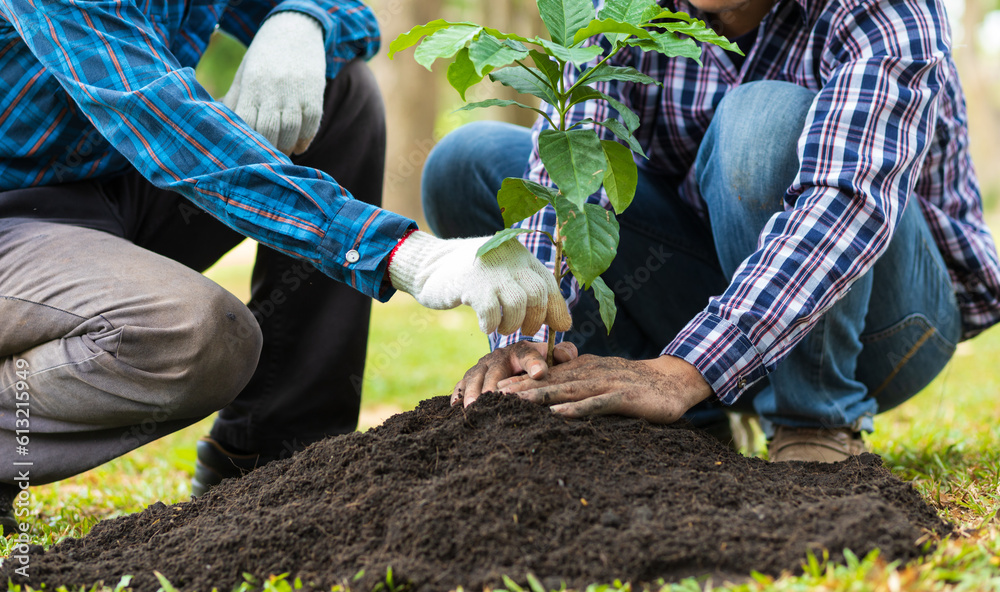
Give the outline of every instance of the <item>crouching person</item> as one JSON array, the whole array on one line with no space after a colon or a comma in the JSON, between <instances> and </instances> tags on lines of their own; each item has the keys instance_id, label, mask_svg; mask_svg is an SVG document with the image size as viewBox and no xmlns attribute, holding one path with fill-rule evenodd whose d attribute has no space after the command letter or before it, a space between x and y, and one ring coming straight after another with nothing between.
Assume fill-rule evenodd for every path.
<instances>
[{"instance_id":1,"label":"crouching person","mask_svg":"<svg viewBox=\"0 0 1000 592\"><path fill-rule=\"evenodd\" d=\"M552 406L552 411L572 417L613 413L668 423L683 417L729 441L726 409L740 405L759 416L768 436L771 461L841 461L865 450L862 434L875 429L875 416L912 398L946 366L957 345L1000 321L1000 266L972 165L962 91L952 59L945 7L933 0L788 1L760 0L666 0L665 9L693 11L741 47L746 57L705 45L701 65L681 57L650 56L637 48L620 52L610 61L616 66L637 68L661 86L601 81L593 86L639 113L638 140L650 160L640 159L636 199L618 218L621 236L617 257L602 278L614 291L619 314L608 336L591 293L582 293L571 276L563 281L576 322L569 334L556 331L565 362L545 371L541 350L550 330L492 338L493 351L466 374L454 393L469 405L485 390L498 390ZM542 118L532 131L498 123L473 123L447 136L430 155L424 174L425 211L432 227L443 236L479 235L504 224L494 197L504 177L513 176L551 184L532 141L548 126ZM611 115L608 105L598 101L575 107L566 117L567 127L588 126ZM541 233L520 235L541 260L553 266L554 250ZM555 214L547 207L522 223L521 228L554 232ZM578 71L566 70L566 89L577 83ZM606 194L590 199L609 208Z\"/></svg>"},{"instance_id":2,"label":"crouching person","mask_svg":"<svg viewBox=\"0 0 1000 592\"><path fill-rule=\"evenodd\" d=\"M10 84L0 88L0 498L0 525L7 534L18 529L12 505L27 472L33 486L79 473L220 410L210 434L198 444L194 494L329 435L353 431L357 425L371 298L386 300L400 289L427 307L442 309L465 303L474 308L484 331L536 330L543 323L568 329L570 315L553 279L527 250L515 242L479 260L474 253L486 239L442 240L417 230L414 222L380 208L385 146L384 116L379 92L364 61L379 48L374 13L358 0L240 0L193 4L179 0L121 4L112 12L100 3L14 1L1 3L0 66ZM217 102L200 85L192 72L217 25L249 46L229 93ZM200 274L247 236L259 242L249 307ZM512 301L508 295L527 269L526 288Z\"/></svg>"}]
</instances>

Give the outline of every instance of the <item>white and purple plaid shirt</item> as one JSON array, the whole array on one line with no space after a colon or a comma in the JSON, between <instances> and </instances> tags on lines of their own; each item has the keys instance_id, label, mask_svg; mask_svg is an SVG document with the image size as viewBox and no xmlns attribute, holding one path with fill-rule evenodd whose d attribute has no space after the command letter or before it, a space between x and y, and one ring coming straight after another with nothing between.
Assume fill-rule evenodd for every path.
<instances>
[{"instance_id":1,"label":"white and purple plaid shirt","mask_svg":"<svg viewBox=\"0 0 1000 592\"><path fill-rule=\"evenodd\" d=\"M952 58L949 24L941 0L779 0L760 25L755 43L739 70L718 46L704 46L701 66L691 60L631 51L618 54L613 62L634 67L662 82L664 86L602 83L595 86L634 109L644 123L635 134L650 159L637 164L654 172L688 177L680 196L704 216L705 206L690 175L698 148L720 100L740 83L758 80L784 80L817 92L798 145L800 169L785 197L785 210L772 218L760 234L758 248L736 271L726 292L714 297L662 351L696 365L722 402L733 403L745 389L771 371L885 250L910 196L917 199L951 274L967 339L1000 321L1000 265L992 237L983 219L979 187L970 158L964 99ZM590 117L599 122L614 114L606 103L590 101L570 114L570 123ZM520 235L526 246L551 267L554 253L543 234ZM551 231L555 214L548 207L519 225ZM551 186L535 150L526 177ZM496 348L523 339L545 340L547 327L536 335L492 336ZM579 297L579 286L570 276L562 286L572 306ZM685 0L665 0L664 7L698 14ZM590 200L609 206L605 195L596 193ZM536 137L544 122L535 125Z\"/></svg>"}]
</instances>

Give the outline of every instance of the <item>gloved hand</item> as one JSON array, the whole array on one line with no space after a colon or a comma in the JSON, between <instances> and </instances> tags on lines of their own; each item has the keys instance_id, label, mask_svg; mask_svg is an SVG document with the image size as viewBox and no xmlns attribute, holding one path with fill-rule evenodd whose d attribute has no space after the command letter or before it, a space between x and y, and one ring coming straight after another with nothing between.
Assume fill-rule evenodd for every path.
<instances>
[{"instance_id":1,"label":"gloved hand","mask_svg":"<svg viewBox=\"0 0 1000 592\"><path fill-rule=\"evenodd\" d=\"M319 22L310 16L293 10L274 14L263 23L249 47L230 87L222 102L285 154L305 152L318 130L322 114L325 85L326 59L323 30Z\"/></svg>"},{"instance_id":2,"label":"gloved hand","mask_svg":"<svg viewBox=\"0 0 1000 592\"><path fill-rule=\"evenodd\" d=\"M410 294L421 304L431 309L450 309L462 304L470 305L476 312L481 330L486 334L497 330L504 335L519 330L528 335L536 333L543 322L556 331L567 331L571 325L571 317L552 273L518 241L512 239L479 259L475 252L491 237L443 240L417 230L400 243L392 256L389 267L390 281L395 288Z\"/></svg>"}]
</instances>

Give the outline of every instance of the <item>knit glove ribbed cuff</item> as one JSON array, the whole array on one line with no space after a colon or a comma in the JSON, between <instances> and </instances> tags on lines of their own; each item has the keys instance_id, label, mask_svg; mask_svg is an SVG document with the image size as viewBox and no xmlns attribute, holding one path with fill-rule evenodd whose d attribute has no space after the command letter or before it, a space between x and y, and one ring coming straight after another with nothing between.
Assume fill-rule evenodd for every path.
<instances>
[{"instance_id":1,"label":"knit glove ribbed cuff","mask_svg":"<svg viewBox=\"0 0 1000 592\"><path fill-rule=\"evenodd\" d=\"M477 315L480 329L485 333L497 332L509 335L519 329L526 334L535 334L544 322L557 331L569 330L572 319L552 273L517 240L508 241L480 258L475 253L490 237L442 240L417 230L399 244L390 261L389 270L390 281L396 289L409 293L421 304L432 309L451 309L462 303L472 307Z\"/></svg>"}]
</instances>

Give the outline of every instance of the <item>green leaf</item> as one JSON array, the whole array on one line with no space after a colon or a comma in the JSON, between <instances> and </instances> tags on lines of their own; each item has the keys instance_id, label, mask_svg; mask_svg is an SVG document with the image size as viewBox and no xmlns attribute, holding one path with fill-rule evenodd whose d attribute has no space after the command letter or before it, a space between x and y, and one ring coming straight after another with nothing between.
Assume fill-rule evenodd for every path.
<instances>
[{"instance_id":1,"label":"green leaf","mask_svg":"<svg viewBox=\"0 0 1000 592\"><path fill-rule=\"evenodd\" d=\"M493 28L488 27L484 27L485 32L500 40L507 40L516 41L522 43L535 43L535 40L531 39L515 34L511 34L505 33Z\"/></svg>"},{"instance_id":2,"label":"green leaf","mask_svg":"<svg viewBox=\"0 0 1000 592\"><path fill-rule=\"evenodd\" d=\"M596 82L611 81L633 82L640 84L652 84L661 85L661 82L643 73L632 67L622 66L613 66L605 62L590 70L591 74L585 76L587 84L591 84Z\"/></svg>"},{"instance_id":3,"label":"green leaf","mask_svg":"<svg viewBox=\"0 0 1000 592\"><path fill-rule=\"evenodd\" d=\"M599 276L594 279L590 286L593 290L599 306L600 315L609 335L617 314L617 307L614 292L610 289L602 278Z\"/></svg>"},{"instance_id":4,"label":"green leaf","mask_svg":"<svg viewBox=\"0 0 1000 592\"><path fill-rule=\"evenodd\" d=\"M743 52L737 44L707 28L700 20L695 23L687 24L670 24L665 27L672 32L686 35L697 41L708 43L719 46L726 50L734 52L743 56Z\"/></svg>"},{"instance_id":5,"label":"green leaf","mask_svg":"<svg viewBox=\"0 0 1000 592\"><path fill-rule=\"evenodd\" d=\"M513 106L531 110L541 115L546 115L542 110L513 100L499 99L488 99L486 100L467 104L455 111L463 111L496 106L500 107Z\"/></svg>"},{"instance_id":6,"label":"green leaf","mask_svg":"<svg viewBox=\"0 0 1000 592\"><path fill-rule=\"evenodd\" d=\"M555 61L546 54L535 49L530 49L529 53L538 69L545 73L546 77L552 84L553 88L558 88L559 81L562 77L562 71L557 62Z\"/></svg>"},{"instance_id":7,"label":"green leaf","mask_svg":"<svg viewBox=\"0 0 1000 592\"><path fill-rule=\"evenodd\" d=\"M563 45L569 44L578 30L586 26L595 17L595 10L591 0L538 0L537 5L541 19L545 25L553 41Z\"/></svg>"},{"instance_id":8,"label":"green leaf","mask_svg":"<svg viewBox=\"0 0 1000 592\"><path fill-rule=\"evenodd\" d=\"M553 203L557 192L550 188L531 181L519 178L507 178L503 180L501 188L497 194L497 198L505 226L509 227L531 216L541 209L546 205Z\"/></svg>"},{"instance_id":9,"label":"green leaf","mask_svg":"<svg viewBox=\"0 0 1000 592\"><path fill-rule=\"evenodd\" d=\"M685 39L689 38L701 42L714 44L723 48L743 55L737 44L718 34L707 26L705 22L682 12L674 12L667 10L663 10L651 16L651 20L657 20L661 22L650 23L650 25L670 33L685 35ZM666 22L661 19L672 19Z\"/></svg>"},{"instance_id":10,"label":"green leaf","mask_svg":"<svg viewBox=\"0 0 1000 592\"><path fill-rule=\"evenodd\" d=\"M587 100L602 99L604 94L589 86L585 85L580 85L574 88L570 96L569 105L572 106Z\"/></svg>"},{"instance_id":11,"label":"green leaf","mask_svg":"<svg viewBox=\"0 0 1000 592\"><path fill-rule=\"evenodd\" d=\"M652 6L656 8L657 13L661 11L657 5L650 0L608 0L598 14L598 18L605 19L611 19L636 25L646 22L642 19L644 12Z\"/></svg>"},{"instance_id":12,"label":"green leaf","mask_svg":"<svg viewBox=\"0 0 1000 592\"><path fill-rule=\"evenodd\" d=\"M515 239L518 235L535 231L522 228L507 228L498 232L479 248L476 254L479 258L496 248L510 240Z\"/></svg>"},{"instance_id":13,"label":"green leaf","mask_svg":"<svg viewBox=\"0 0 1000 592\"><path fill-rule=\"evenodd\" d=\"M483 74L487 67L497 68L509 65L517 60L523 59L529 55L527 49L517 41L507 40L502 41L485 32L469 45L469 56L478 74Z\"/></svg>"},{"instance_id":14,"label":"green leaf","mask_svg":"<svg viewBox=\"0 0 1000 592\"><path fill-rule=\"evenodd\" d=\"M608 0L597 15L599 19L611 19L636 25L640 25L648 22L648 17L661 11L660 7L650 0ZM613 47L629 36L621 33L612 33L604 35Z\"/></svg>"},{"instance_id":15,"label":"green leaf","mask_svg":"<svg viewBox=\"0 0 1000 592\"><path fill-rule=\"evenodd\" d=\"M153 572L160 584L162 592L177 592L177 590L167 579L163 574L158 571Z\"/></svg>"},{"instance_id":16,"label":"green leaf","mask_svg":"<svg viewBox=\"0 0 1000 592\"><path fill-rule=\"evenodd\" d=\"M656 27L665 29L672 32L687 35L698 41L709 43L722 47L727 50L736 52L743 55L737 44L718 34L706 25L706 23L686 13L663 10L655 15L651 19L673 19L675 22L663 22L655 23Z\"/></svg>"},{"instance_id":17,"label":"green leaf","mask_svg":"<svg viewBox=\"0 0 1000 592\"><path fill-rule=\"evenodd\" d=\"M418 43L421 38L426 35L430 35L440 30L454 26L479 26L474 23L466 22L450 22L443 19L437 19L426 24L415 26L405 33L401 34L393 41L389 44L388 58L392 60L396 52L402 51Z\"/></svg>"},{"instance_id":18,"label":"green leaf","mask_svg":"<svg viewBox=\"0 0 1000 592\"><path fill-rule=\"evenodd\" d=\"M574 130L562 132L549 129L541 132L538 139L538 147L539 155L550 177L564 196L580 208L589 196L600 188L607 165L603 149L595 130Z\"/></svg>"},{"instance_id":19,"label":"green leaf","mask_svg":"<svg viewBox=\"0 0 1000 592\"><path fill-rule=\"evenodd\" d=\"M559 219L561 229L560 233L564 238L564 253L567 257L569 266L577 280L586 288L609 267L615 256L619 240L619 225L612 213L599 205L587 203L581 210L571 206L563 219ZM557 205L557 219L559 213Z\"/></svg>"},{"instance_id":20,"label":"green leaf","mask_svg":"<svg viewBox=\"0 0 1000 592\"><path fill-rule=\"evenodd\" d=\"M559 100L555 90L549 84L548 80L542 71L536 68L526 68L519 66L512 66L495 71L489 75L490 79L512 88L520 93L532 95L552 105L558 105Z\"/></svg>"},{"instance_id":21,"label":"green leaf","mask_svg":"<svg viewBox=\"0 0 1000 592\"><path fill-rule=\"evenodd\" d=\"M665 9L660 8L649 20L663 21L663 19L669 19L688 23L701 22L700 20L685 12L675 12ZM655 26L663 26L670 23L660 22L656 22Z\"/></svg>"},{"instance_id":22,"label":"green leaf","mask_svg":"<svg viewBox=\"0 0 1000 592\"><path fill-rule=\"evenodd\" d=\"M640 18L640 23L644 25L649 24L657 15L663 11L663 10L659 5L655 4L651 4L645 8Z\"/></svg>"},{"instance_id":23,"label":"green leaf","mask_svg":"<svg viewBox=\"0 0 1000 592\"><path fill-rule=\"evenodd\" d=\"M627 144L629 149L638 154L644 158L648 158L644 152L641 146L629 130L616 119L610 118L598 123L613 133L617 137ZM592 122L592 120L584 120L588 122Z\"/></svg>"},{"instance_id":24,"label":"green leaf","mask_svg":"<svg viewBox=\"0 0 1000 592\"><path fill-rule=\"evenodd\" d=\"M426 38L416 49L414 55L415 61L430 71L433 63L438 58L449 58L455 55L459 50L464 48L483 28L476 26L457 25L451 27L438 30Z\"/></svg>"},{"instance_id":25,"label":"green leaf","mask_svg":"<svg viewBox=\"0 0 1000 592\"><path fill-rule=\"evenodd\" d=\"M586 85L581 85L575 89L571 95L570 104L574 105L585 100L600 99L607 101L611 107L617 111L625 126L631 133L639 127L640 123L639 117L628 107L617 100L606 94Z\"/></svg>"},{"instance_id":26,"label":"green leaf","mask_svg":"<svg viewBox=\"0 0 1000 592\"><path fill-rule=\"evenodd\" d=\"M502 575L503 582L509 592L526 592L519 585L506 575Z\"/></svg>"},{"instance_id":27,"label":"green leaf","mask_svg":"<svg viewBox=\"0 0 1000 592\"><path fill-rule=\"evenodd\" d=\"M526 578L532 591L533 592L547 592L547 590L538 579L535 575L530 572L526 573Z\"/></svg>"},{"instance_id":28,"label":"green leaf","mask_svg":"<svg viewBox=\"0 0 1000 592\"><path fill-rule=\"evenodd\" d=\"M632 36L640 38L650 38L651 36L649 32L642 28L632 24L618 21L613 19L595 19L589 22L587 26L576 32L572 41L574 45L599 34L603 34L610 39L610 34L620 34L620 36L616 35L616 40Z\"/></svg>"},{"instance_id":29,"label":"green leaf","mask_svg":"<svg viewBox=\"0 0 1000 592\"><path fill-rule=\"evenodd\" d=\"M636 192L638 176L637 169L631 150L612 140L602 140L602 144L609 167L604 175L603 184L612 206L617 214L621 214L631 203Z\"/></svg>"},{"instance_id":30,"label":"green leaf","mask_svg":"<svg viewBox=\"0 0 1000 592\"><path fill-rule=\"evenodd\" d=\"M470 60L468 48L463 48L458 53L455 59L449 66L447 70L447 80L451 85L460 95L463 101L467 100L465 94L468 89L484 79L484 75L477 73L475 67Z\"/></svg>"},{"instance_id":31,"label":"green leaf","mask_svg":"<svg viewBox=\"0 0 1000 592\"><path fill-rule=\"evenodd\" d=\"M604 48L598 45L592 46L571 48L545 39L537 38L536 41L541 45L552 55L565 62L571 63L575 65L581 65L591 61L602 55Z\"/></svg>"},{"instance_id":32,"label":"green leaf","mask_svg":"<svg viewBox=\"0 0 1000 592\"><path fill-rule=\"evenodd\" d=\"M701 47L690 37L681 38L671 31L652 34L652 39L633 39L626 41L626 44L637 47L644 51L656 51L668 57L686 57L694 60L700 65Z\"/></svg>"}]
</instances>

